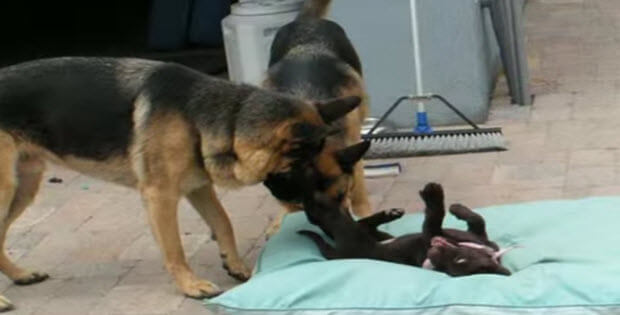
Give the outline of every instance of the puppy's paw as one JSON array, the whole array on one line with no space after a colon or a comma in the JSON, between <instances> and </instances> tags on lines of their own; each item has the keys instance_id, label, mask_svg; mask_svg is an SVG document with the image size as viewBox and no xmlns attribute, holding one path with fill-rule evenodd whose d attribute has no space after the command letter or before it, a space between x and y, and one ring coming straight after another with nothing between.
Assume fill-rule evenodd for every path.
<instances>
[{"instance_id":1,"label":"puppy's paw","mask_svg":"<svg viewBox=\"0 0 620 315\"><path fill-rule=\"evenodd\" d=\"M443 202L444 198L444 194L443 189L441 185L436 183L428 183L420 193L421 198L426 202L429 203L439 203Z\"/></svg>"},{"instance_id":2,"label":"puppy's paw","mask_svg":"<svg viewBox=\"0 0 620 315\"><path fill-rule=\"evenodd\" d=\"M449 209L450 213L451 213L455 216L460 219L464 219L470 216L475 215L472 210L462 204L456 203L457 204L452 204Z\"/></svg>"},{"instance_id":3,"label":"puppy's paw","mask_svg":"<svg viewBox=\"0 0 620 315\"><path fill-rule=\"evenodd\" d=\"M385 215L389 218L393 220L400 218L405 214L405 210L401 208L393 208L389 210L384 210Z\"/></svg>"}]
</instances>

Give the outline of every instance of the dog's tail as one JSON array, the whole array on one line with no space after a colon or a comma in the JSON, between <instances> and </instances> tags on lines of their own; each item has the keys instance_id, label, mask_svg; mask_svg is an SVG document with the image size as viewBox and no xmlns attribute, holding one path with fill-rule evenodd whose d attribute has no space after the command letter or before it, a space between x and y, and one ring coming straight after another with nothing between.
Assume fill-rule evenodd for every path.
<instances>
[{"instance_id":1,"label":"dog's tail","mask_svg":"<svg viewBox=\"0 0 620 315\"><path fill-rule=\"evenodd\" d=\"M331 0L306 0L303 6L301 13L299 14L298 18L321 18L325 17L328 11Z\"/></svg>"},{"instance_id":2,"label":"dog's tail","mask_svg":"<svg viewBox=\"0 0 620 315\"><path fill-rule=\"evenodd\" d=\"M327 259L337 259L338 257L336 250L323 239L318 233L306 230L301 230L303 231L298 231L298 234L305 236L311 239L317 246L322 255Z\"/></svg>"}]
</instances>

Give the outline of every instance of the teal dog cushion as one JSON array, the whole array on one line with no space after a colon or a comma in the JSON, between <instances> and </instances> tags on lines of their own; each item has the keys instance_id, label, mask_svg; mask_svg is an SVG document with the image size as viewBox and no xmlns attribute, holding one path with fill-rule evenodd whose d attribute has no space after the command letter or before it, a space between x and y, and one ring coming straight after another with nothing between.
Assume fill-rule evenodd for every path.
<instances>
[{"instance_id":1,"label":"teal dog cushion","mask_svg":"<svg viewBox=\"0 0 620 315\"><path fill-rule=\"evenodd\" d=\"M620 198L591 198L582 200L550 201L488 207L477 211L486 218L488 235L502 247L522 245L503 256L502 262L512 273L510 277L495 275L478 275L454 278L438 272L392 263L360 259L326 261L320 254L313 242L295 232L303 229L320 230L308 223L303 212L286 216L280 232L268 241L255 266L255 273L251 280L215 298L206 301L207 308L216 313L259 314L416 314L620 314L620 202ZM419 231L423 220L423 214L411 214L383 226L383 230L394 235L399 235ZM444 227L466 229L466 224L448 215Z\"/></svg>"}]
</instances>

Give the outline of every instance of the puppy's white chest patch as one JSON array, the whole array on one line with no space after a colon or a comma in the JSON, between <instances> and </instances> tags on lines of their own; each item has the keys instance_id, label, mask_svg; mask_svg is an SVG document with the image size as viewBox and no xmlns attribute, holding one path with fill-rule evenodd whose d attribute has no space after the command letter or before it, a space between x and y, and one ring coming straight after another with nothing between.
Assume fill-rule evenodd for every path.
<instances>
[{"instance_id":1,"label":"puppy's white chest patch","mask_svg":"<svg viewBox=\"0 0 620 315\"><path fill-rule=\"evenodd\" d=\"M384 240L379 243L381 244L388 244L394 241L396 239L394 238L389 238L391 239Z\"/></svg>"}]
</instances>

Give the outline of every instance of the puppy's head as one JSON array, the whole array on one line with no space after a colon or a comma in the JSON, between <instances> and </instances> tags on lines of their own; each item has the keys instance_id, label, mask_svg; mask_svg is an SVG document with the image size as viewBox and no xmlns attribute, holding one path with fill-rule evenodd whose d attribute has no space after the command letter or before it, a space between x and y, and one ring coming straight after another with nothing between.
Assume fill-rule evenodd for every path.
<instances>
[{"instance_id":1,"label":"puppy's head","mask_svg":"<svg viewBox=\"0 0 620 315\"><path fill-rule=\"evenodd\" d=\"M475 243L461 242L457 243L444 237L436 236L431 239L431 245L427 252L428 259L424 267L444 272L452 276L464 276L476 274L489 274L510 275L510 271L500 264L501 256L508 250L501 250L497 251L489 246Z\"/></svg>"},{"instance_id":2,"label":"puppy's head","mask_svg":"<svg viewBox=\"0 0 620 315\"><path fill-rule=\"evenodd\" d=\"M310 163L304 164L297 164L296 168L311 168L314 172L316 179L315 187L316 191L326 195L331 200L345 207L349 191L351 187L354 166L363 156L368 149L370 144L369 142L360 142L360 143L341 149L337 149L333 146L329 144L325 146L318 156L313 159ZM290 171L270 174L264 184L278 200L301 209L303 198L303 189L306 179L304 176L299 176L300 172L291 169Z\"/></svg>"}]
</instances>

